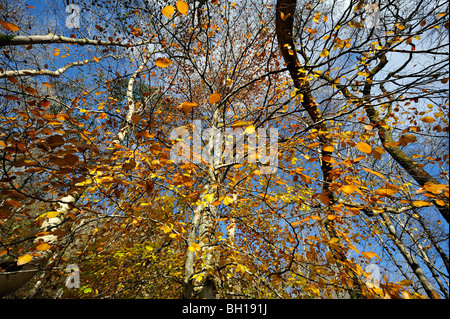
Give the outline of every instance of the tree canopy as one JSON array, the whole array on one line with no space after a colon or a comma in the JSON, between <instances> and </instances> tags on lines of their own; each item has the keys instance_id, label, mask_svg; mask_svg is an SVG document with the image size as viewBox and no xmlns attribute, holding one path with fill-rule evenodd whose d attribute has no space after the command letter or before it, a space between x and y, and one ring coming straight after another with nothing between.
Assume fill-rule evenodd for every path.
<instances>
[{"instance_id":1,"label":"tree canopy","mask_svg":"<svg viewBox=\"0 0 450 319\"><path fill-rule=\"evenodd\" d=\"M439 299L449 297L449 117L448 2L441 0L235 0L184 0L0 1L0 296L23 298L319 298ZM71 269L79 269L79 286L68 285Z\"/></svg>"}]
</instances>

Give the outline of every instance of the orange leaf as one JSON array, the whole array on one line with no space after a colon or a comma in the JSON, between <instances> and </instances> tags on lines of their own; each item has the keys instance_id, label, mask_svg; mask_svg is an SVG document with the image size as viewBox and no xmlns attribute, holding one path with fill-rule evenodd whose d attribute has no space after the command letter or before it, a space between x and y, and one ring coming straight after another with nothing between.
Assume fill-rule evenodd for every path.
<instances>
[{"instance_id":1,"label":"orange leaf","mask_svg":"<svg viewBox=\"0 0 450 319\"><path fill-rule=\"evenodd\" d=\"M368 172L384 179L386 179L382 174L370 169L366 168L363 167L362 169Z\"/></svg>"},{"instance_id":2,"label":"orange leaf","mask_svg":"<svg viewBox=\"0 0 450 319\"><path fill-rule=\"evenodd\" d=\"M93 56L95 57L93 58L95 62L100 62L98 57Z\"/></svg>"},{"instance_id":3,"label":"orange leaf","mask_svg":"<svg viewBox=\"0 0 450 319\"><path fill-rule=\"evenodd\" d=\"M369 144L362 142L358 142L356 146L358 150L359 150L364 153L370 154L372 152L372 148Z\"/></svg>"},{"instance_id":4,"label":"orange leaf","mask_svg":"<svg viewBox=\"0 0 450 319\"><path fill-rule=\"evenodd\" d=\"M173 62L166 58L159 58L155 60L155 65L159 67L164 68L172 64Z\"/></svg>"},{"instance_id":5,"label":"orange leaf","mask_svg":"<svg viewBox=\"0 0 450 319\"><path fill-rule=\"evenodd\" d=\"M5 22L0 20L0 24L3 25L1 26L7 30L12 31L19 31L19 27L16 24L12 23Z\"/></svg>"},{"instance_id":6,"label":"orange leaf","mask_svg":"<svg viewBox=\"0 0 450 319\"><path fill-rule=\"evenodd\" d=\"M24 255L18 258L17 264L18 266L23 265L31 261L32 260L32 256L28 254Z\"/></svg>"},{"instance_id":7,"label":"orange leaf","mask_svg":"<svg viewBox=\"0 0 450 319\"><path fill-rule=\"evenodd\" d=\"M329 145L328 146L324 146L323 149L323 151L328 152L332 152L334 151L334 147Z\"/></svg>"},{"instance_id":8,"label":"orange leaf","mask_svg":"<svg viewBox=\"0 0 450 319\"><path fill-rule=\"evenodd\" d=\"M423 207L432 205L428 202L419 200L420 201L414 201L412 204L417 207Z\"/></svg>"},{"instance_id":9,"label":"orange leaf","mask_svg":"<svg viewBox=\"0 0 450 319\"><path fill-rule=\"evenodd\" d=\"M426 183L423 188L427 191L432 193L435 194L439 194L443 192L444 190L448 189L448 186L444 185L445 184L440 184Z\"/></svg>"},{"instance_id":10,"label":"orange leaf","mask_svg":"<svg viewBox=\"0 0 450 319\"><path fill-rule=\"evenodd\" d=\"M362 255L367 258L370 259L374 258L375 257L376 257L381 260L377 254L373 252L362 252Z\"/></svg>"},{"instance_id":11,"label":"orange leaf","mask_svg":"<svg viewBox=\"0 0 450 319\"><path fill-rule=\"evenodd\" d=\"M185 1L179 0L178 0L176 4L178 11L184 15L186 15L187 14L189 10L189 6Z\"/></svg>"},{"instance_id":12,"label":"orange leaf","mask_svg":"<svg viewBox=\"0 0 450 319\"><path fill-rule=\"evenodd\" d=\"M209 102L212 104L214 104L218 102L219 100L220 102L221 95L217 93L213 93L215 94L211 94L209 97Z\"/></svg>"},{"instance_id":13,"label":"orange leaf","mask_svg":"<svg viewBox=\"0 0 450 319\"><path fill-rule=\"evenodd\" d=\"M356 186L352 184L348 185L347 185L341 188L341 190L342 192L347 194L351 194L356 190Z\"/></svg>"},{"instance_id":14,"label":"orange leaf","mask_svg":"<svg viewBox=\"0 0 450 319\"><path fill-rule=\"evenodd\" d=\"M435 119L431 117L430 117L426 116L428 117L424 117L420 120L426 123L431 123L435 122Z\"/></svg>"},{"instance_id":15,"label":"orange leaf","mask_svg":"<svg viewBox=\"0 0 450 319\"><path fill-rule=\"evenodd\" d=\"M163 15L167 17L167 18L171 18L172 14L173 15L175 8L173 6L169 5L169 6L164 7L161 11Z\"/></svg>"},{"instance_id":16,"label":"orange leaf","mask_svg":"<svg viewBox=\"0 0 450 319\"><path fill-rule=\"evenodd\" d=\"M376 190L377 194L381 195L382 196L390 196L396 194L398 191L397 187L387 186Z\"/></svg>"},{"instance_id":17,"label":"orange leaf","mask_svg":"<svg viewBox=\"0 0 450 319\"><path fill-rule=\"evenodd\" d=\"M192 108L197 106L198 104L194 102L183 102L176 108L181 111L182 111L186 114L190 112L192 109Z\"/></svg>"},{"instance_id":18,"label":"orange leaf","mask_svg":"<svg viewBox=\"0 0 450 319\"><path fill-rule=\"evenodd\" d=\"M50 245L46 243L43 243L39 245L35 248L39 251L43 251L47 250L51 247Z\"/></svg>"}]
</instances>

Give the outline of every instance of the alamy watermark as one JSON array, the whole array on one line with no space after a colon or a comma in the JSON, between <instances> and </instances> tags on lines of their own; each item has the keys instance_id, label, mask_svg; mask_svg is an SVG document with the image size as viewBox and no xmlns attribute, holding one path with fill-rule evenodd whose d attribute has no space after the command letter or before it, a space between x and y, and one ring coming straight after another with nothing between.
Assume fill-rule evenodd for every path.
<instances>
[{"instance_id":1,"label":"alamy watermark","mask_svg":"<svg viewBox=\"0 0 450 319\"><path fill-rule=\"evenodd\" d=\"M66 27L70 29L75 28L79 28L80 26L80 14L81 10L80 6L77 5L72 3L72 4L67 5L65 9L67 13L71 13L66 17L65 23Z\"/></svg>"},{"instance_id":2,"label":"alamy watermark","mask_svg":"<svg viewBox=\"0 0 450 319\"><path fill-rule=\"evenodd\" d=\"M377 287L381 286L380 285L381 279L381 272L379 268L376 264L370 264L365 268L365 272L369 274L366 279L368 280L366 281Z\"/></svg>"},{"instance_id":3,"label":"alamy watermark","mask_svg":"<svg viewBox=\"0 0 450 319\"><path fill-rule=\"evenodd\" d=\"M242 127L213 128L209 128L202 130L201 121L196 119L193 123L192 136L187 128L181 127L172 130L169 136L171 140L178 140L172 147L170 153L170 159L176 163L188 162L199 163L205 163L216 168L243 163L246 158L248 163L256 163L260 164L260 174L272 174L276 172L278 167L278 129L274 128L259 128L255 130L252 126L244 130ZM245 147L245 140L247 140L247 147Z\"/></svg>"},{"instance_id":4,"label":"alamy watermark","mask_svg":"<svg viewBox=\"0 0 450 319\"><path fill-rule=\"evenodd\" d=\"M377 4L371 3L373 4L366 4L364 7L366 15L365 19L364 20L364 24L365 28L370 30L379 26L379 17L380 13L378 4Z\"/></svg>"},{"instance_id":5,"label":"alamy watermark","mask_svg":"<svg viewBox=\"0 0 450 319\"><path fill-rule=\"evenodd\" d=\"M73 288L79 288L80 286L80 271L78 265L74 264L71 264L66 267L65 271L69 274L65 282L66 287L70 289Z\"/></svg>"}]
</instances>

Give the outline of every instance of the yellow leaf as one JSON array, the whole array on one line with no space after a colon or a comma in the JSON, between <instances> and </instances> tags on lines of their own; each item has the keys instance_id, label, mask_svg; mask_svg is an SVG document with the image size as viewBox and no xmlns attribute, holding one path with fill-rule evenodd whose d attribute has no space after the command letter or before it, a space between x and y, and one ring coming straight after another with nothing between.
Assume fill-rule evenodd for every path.
<instances>
[{"instance_id":1,"label":"yellow leaf","mask_svg":"<svg viewBox=\"0 0 450 319\"><path fill-rule=\"evenodd\" d=\"M214 197L214 193L209 193L211 194L206 194L204 197L204 198L206 202L211 203L213 201Z\"/></svg>"},{"instance_id":2,"label":"yellow leaf","mask_svg":"<svg viewBox=\"0 0 450 319\"><path fill-rule=\"evenodd\" d=\"M217 93L216 93L209 95L209 102L212 104L214 104L220 101L221 95Z\"/></svg>"},{"instance_id":3,"label":"yellow leaf","mask_svg":"<svg viewBox=\"0 0 450 319\"><path fill-rule=\"evenodd\" d=\"M197 243L193 242L192 242L190 246L188 247L189 251L194 252L197 250L200 250L201 249L201 245Z\"/></svg>"},{"instance_id":4,"label":"yellow leaf","mask_svg":"<svg viewBox=\"0 0 450 319\"><path fill-rule=\"evenodd\" d=\"M382 174L367 168L365 168L363 167L362 169L368 172L384 179L386 179Z\"/></svg>"},{"instance_id":5,"label":"yellow leaf","mask_svg":"<svg viewBox=\"0 0 450 319\"><path fill-rule=\"evenodd\" d=\"M96 57L92 58L96 61L94 62L100 62L98 58L99 57Z\"/></svg>"},{"instance_id":6,"label":"yellow leaf","mask_svg":"<svg viewBox=\"0 0 450 319\"><path fill-rule=\"evenodd\" d=\"M356 186L352 184L348 185L347 185L341 188L341 190L342 192L347 194L351 194L356 190Z\"/></svg>"},{"instance_id":7,"label":"yellow leaf","mask_svg":"<svg viewBox=\"0 0 450 319\"><path fill-rule=\"evenodd\" d=\"M60 50L59 49L55 49L54 56L59 56L60 54Z\"/></svg>"},{"instance_id":8,"label":"yellow leaf","mask_svg":"<svg viewBox=\"0 0 450 319\"><path fill-rule=\"evenodd\" d=\"M57 211L51 211L47 213L47 217L49 218L53 218L57 216L58 216L59 212Z\"/></svg>"},{"instance_id":9,"label":"yellow leaf","mask_svg":"<svg viewBox=\"0 0 450 319\"><path fill-rule=\"evenodd\" d=\"M173 226L171 227L164 225L160 227L161 231L162 229L164 233L168 233L172 231L173 227Z\"/></svg>"},{"instance_id":10,"label":"yellow leaf","mask_svg":"<svg viewBox=\"0 0 450 319\"><path fill-rule=\"evenodd\" d=\"M227 195L226 195L224 199L223 198L223 203L224 205L228 205L234 202L234 199L231 197Z\"/></svg>"},{"instance_id":11,"label":"yellow leaf","mask_svg":"<svg viewBox=\"0 0 450 319\"><path fill-rule=\"evenodd\" d=\"M348 245L349 247L350 248L356 252L359 253L358 249L353 245L350 244Z\"/></svg>"},{"instance_id":12,"label":"yellow leaf","mask_svg":"<svg viewBox=\"0 0 450 319\"><path fill-rule=\"evenodd\" d=\"M445 202L442 200L436 200L436 204L440 206L445 206Z\"/></svg>"},{"instance_id":13,"label":"yellow leaf","mask_svg":"<svg viewBox=\"0 0 450 319\"><path fill-rule=\"evenodd\" d=\"M435 194L439 194L443 192L445 190L449 187L443 184L426 183L423 188L427 191L432 193Z\"/></svg>"},{"instance_id":14,"label":"yellow leaf","mask_svg":"<svg viewBox=\"0 0 450 319\"><path fill-rule=\"evenodd\" d=\"M50 245L46 243L43 243L39 245L35 248L39 251L43 251L47 250L51 247Z\"/></svg>"},{"instance_id":15,"label":"yellow leaf","mask_svg":"<svg viewBox=\"0 0 450 319\"><path fill-rule=\"evenodd\" d=\"M167 58L159 58L155 60L155 65L159 67L164 68L172 64L173 62L171 61Z\"/></svg>"},{"instance_id":16,"label":"yellow leaf","mask_svg":"<svg viewBox=\"0 0 450 319\"><path fill-rule=\"evenodd\" d=\"M397 284L405 287L412 285L412 281L408 280L409 279L405 279L399 282L397 282Z\"/></svg>"},{"instance_id":17,"label":"yellow leaf","mask_svg":"<svg viewBox=\"0 0 450 319\"><path fill-rule=\"evenodd\" d=\"M173 6L169 5L165 7L161 10L162 14L168 18L171 18L172 14L173 15L175 8Z\"/></svg>"},{"instance_id":18,"label":"yellow leaf","mask_svg":"<svg viewBox=\"0 0 450 319\"><path fill-rule=\"evenodd\" d=\"M255 130L255 127L253 125L249 125L251 126L246 127L245 132L250 135L253 134L254 134Z\"/></svg>"},{"instance_id":19,"label":"yellow leaf","mask_svg":"<svg viewBox=\"0 0 450 319\"><path fill-rule=\"evenodd\" d=\"M185 1L179 0L178 0L176 4L178 11L184 15L186 15L187 14L189 10L189 6Z\"/></svg>"},{"instance_id":20,"label":"yellow leaf","mask_svg":"<svg viewBox=\"0 0 450 319\"><path fill-rule=\"evenodd\" d=\"M387 186L376 190L377 194L381 195L382 196L390 196L396 194L398 191L397 187Z\"/></svg>"},{"instance_id":21,"label":"yellow leaf","mask_svg":"<svg viewBox=\"0 0 450 319\"><path fill-rule=\"evenodd\" d=\"M12 31L19 31L19 27L16 24L12 23L5 22L0 20L0 24L3 25L1 26L7 30Z\"/></svg>"},{"instance_id":22,"label":"yellow leaf","mask_svg":"<svg viewBox=\"0 0 450 319\"><path fill-rule=\"evenodd\" d=\"M25 255L24 255L18 258L17 264L18 266L26 264L32 260L32 256L28 254L27 254Z\"/></svg>"},{"instance_id":23,"label":"yellow leaf","mask_svg":"<svg viewBox=\"0 0 450 319\"><path fill-rule=\"evenodd\" d=\"M414 201L412 204L417 207L423 207L432 205L428 202L419 200L420 201Z\"/></svg>"},{"instance_id":24,"label":"yellow leaf","mask_svg":"<svg viewBox=\"0 0 450 319\"><path fill-rule=\"evenodd\" d=\"M364 153L370 154L372 152L372 148L369 144L362 142L358 142L356 146L358 150L359 150Z\"/></svg>"},{"instance_id":25,"label":"yellow leaf","mask_svg":"<svg viewBox=\"0 0 450 319\"><path fill-rule=\"evenodd\" d=\"M329 55L329 51L325 49L324 48L320 54L320 57L328 57Z\"/></svg>"},{"instance_id":26,"label":"yellow leaf","mask_svg":"<svg viewBox=\"0 0 450 319\"><path fill-rule=\"evenodd\" d=\"M376 257L381 260L376 253L372 252L362 252L362 255L367 258L370 259L374 258L375 257Z\"/></svg>"}]
</instances>

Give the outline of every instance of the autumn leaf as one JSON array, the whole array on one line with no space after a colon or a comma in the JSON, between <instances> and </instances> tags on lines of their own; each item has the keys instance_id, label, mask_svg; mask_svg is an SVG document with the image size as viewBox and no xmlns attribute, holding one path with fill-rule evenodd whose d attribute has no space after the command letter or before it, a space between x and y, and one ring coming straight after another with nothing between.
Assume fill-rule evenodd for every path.
<instances>
[{"instance_id":1,"label":"autumn leaf","mask_svg":"<svg viewBox=\"0 0 450 319\"><path fill-rule=\"evenodd\" d=\"M12 95L3 95L4 98L10 100L21 100L17 97Z\"/></svg>"},{"instance_id":2,"label":"autumn leaf","mask_svg":"<svg viewBox=\"0 0 450 319\"><path fill-rule=\"evenodd\" d=\"M435 119L431 117L428 116L426 117L421 118L421 121L427 123L431 123L435 122Z\"/></svg>"},{"instance_id":3,"label":"autumn leaf","mask_svg":"<svg viewBox=\"0 0 450 319\"><path fill-rule=\"evenodd\" d=\"M185 1L179 0L178 0L176 4L177 10L184 15L188 15L187 14L189 10L189 6Z\"/></svg>"},{"instance_id":4,"label":"autumn leaf","mask_svg":"<svg viewBox=\"0 0 450 319\"><path fill-rule=\"evenodd\" d=\"M420 201L414 201L412 202L413 206L417 207L421 207L430 206L431 204L431 203L424 201L418 200Z\"/></svg>"},{"instance_id":5,"label":"autumn leaf","mask_svg":"<svg viewBox=\"0 0 450 319\"><path fill-rule=\"evenodd\" d=\"M385 186L387 187L380 188L376 190L376 192L378 195L385 196L390 196L394 195L398 192L398 188L397 187L389 186Z\"/></svg>"},{"instance_id":6,"label":"autumn leaf","mask_svg":"<svg viewBox=\"0 0 450 319\"><path fill-rule=\"evenodd\" d=\"M362 169L368 172L384 179L386 179L386 177L385 177L380 173L370 169L366 168L363 167Z\"/></svg>"},{"instance_id":7,"label":"autumn leaf","mask_svg":"<svg viewBox=\"0 0 450 319\"><path fill-rule=\"evenodd\" d=\"M155 61L155 65L159 67L164 68L172 64L173 62L171 61L167 58L157 58Z\"/></svg>"},{"instance_id":8,"label":"autumn leaf","mask_svg":"<svg viewBox=\"0 0 450 319\"><path fill-rule=\"evenodd\" d=\"M49 249L52 247L47 243L41 243L43 244L39 244L36 248L36 250L40 251L44 251Z\"/></svg>"},{"instance_id":9,"label":"autumn leaf","mask_svg":"<svg viewBox=\"0 0 450 319\"><path fill-rule=\"evenodd\" d=\"M223 204L226 205L232 204L234 201L234 199L228 195L227 194L223 200Z\"/></svg>"},{"instance_id":10,"label":"autumn leaf","mask_svg":"<svg viewBox=\"0 0 450 319\"><path fill-rule=\"evenodd\" d=\"M341 188L341 191L346 194L351 194L356 191L356 186L352 184L348 184L350 185L346 185Z\"/></svg>"},{"instance_id":11,"label":"autumn leaf","mask_svg":"<svg viewBox=\"0 0 450 319\"><path fill-rule=\"evenodd\" d=\"M361 254L368 259L373 259L371 258L377 257L380 261L381 259L376 253L372 252L362 252Z\"/></svg>"},{"instance_id":12,"label":"autumn leaf","mask_svg":"<svg viewBox=\"0 0 450 319\"><path fill-rule=\"evenodd\" d=\"M160 227L161 231L162 229L165 234L166 234L172 231L173 227L173 225L170 226L164 225Z\"/></svg>"},{"instance_id":13,"label":"autumn leaf","mask_svg":"<svg viewBox=\"0 0 450 319\"><path fill-rule=\"evenodd\" d=\"M201 249L201 245L195 242L192 242L190 246L189 245L188 250L192 252L199 251Z\"/></svg>"},{"instance_id":14,"label":"autumn leaf","mask_svg":"<svg viewBox=\"0 0 450 319\"><path fill-rule=\"evenodd\" d=\"M13 32L19 31L19 27L16 24L12 23L5 22L0 20L0 26L1 24L3 28L9 31L15 31Z\"/></svg>"},{"instance_id":15,"label":"autumn leaf","mask_svg":"<svg viewBox=\"0 0 450 319\"><path fill-rule=\"evenodd\" d=\"M173 15L175 8L173 6L169 5L165 7L161 10L162 14L168 18L171 18L172 14Z\"/></svg>"},{"instance_id":16,"label":"autumn leaf","mask_svg":"<svg viewBox=\"0 0 450 319\"><path fill-rule=\"evenodd\" d=\"M446 190L448 190L448 186L443 184L426 183L423 187L425 190L431 193L435 194L439 194Z\"/></svg>"},{"instance_id":17,"label":"autumn leaf","mask_svg":"<svg viewBox=\"0 0 450 319\"><path fill-rule=\"evenodd\" d=\"M330 203L330 199L329 199L328 195L321 193L319 196L320 201L325 205L328 205Z\"/></svg>"},{"instance_id":18,"label":"autumn leaf","mask_svg":"<svg viewBox=\"0 0 450 319\"><path fill-rule=\"evenodd\" d=\"M332 152L334 151L334 147L330 145L326 146L324 146L323 149L323 151L328 152Z\"/></svg>"},{"instance_id":19,"label":"autumn leaf","mask_svg":"<svg viewBox=\"0 0 450 319\"><path fill-rule=\"evenodd\" d=\"M329 51L325 49L323 49L320 54L320 57L328 57L329 55Z\"/></svg>"},{"instance_id":20,"label":"autumn leaf","mask_svg":"<svg viewBox=\"0 0 450 319\"><path fill-rule=\"evenodd\" d=\"M176 108L181 111L182 111L186 114L190 112L194 107L198 106L198 104L194 102L183 102Z\"/></svg>"},{"instance_id":21,"label":"autumn leaf","mask_svg":"<svg viewBox=\"0 0 450 319\"><path fill-rule=\"evenodd\" d=\"M358 142L356 145L357 149L364 153L370 154L372 151L372 147L368 144L364 142Z\"/></svg>"},{"instance_id":22,"label":"autumn leaf","mask_svg":"<svg viewBox=\"0 0 450 319\"><path fill-rule=\"evenodd\" d=\"M94 58L93 58L95 62L98 62L96 63L100 62L99 58L94 56Z\"/></svg>"},{"instance_id":23,"label":"autumn leaf","mask_svg":"<svg viewBox=\"0 0 450 319\"><path fill-rule=\"evenodd\" d=\"M59 214L59 212L57 211L51 211L47 213L47 217L50 218L54 218L58 216Z\"/></svg>"},{"instance_id":24,"label":"autumn leaf","mask_svg":"<svg viewBox=\"0 0 450 319\"><path fill-rule=\"evenodd\" d=\"M26 254L18 258L17 263L18 267L19 266L29 263L32 259L32 256L28 254Z\"/></svg>"},{"instance_id":25,"label":"autumn leaf","mask_svg":"<svg viewBox=\"0 0 450 319\"><path fill-rule=\"evenodd\" d=\"M209 95L209 102L212 104L214 104L220 101L221 97L221 95L217 93L216 93Z\"/></svg>"},{"instance_id":26,"label":"autumn leaf","mask_svg":"<svg viewBox=\"0 0 450 319\"><path fill-rule=\"evenodd\" d=\"M399 285L405 287L410 286L412 285L412 281L408 279L405 279L399 282L396 283Z\"/></svg>"}]
</instances>

